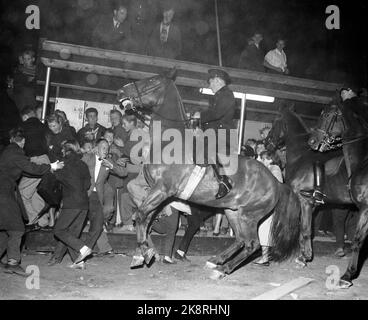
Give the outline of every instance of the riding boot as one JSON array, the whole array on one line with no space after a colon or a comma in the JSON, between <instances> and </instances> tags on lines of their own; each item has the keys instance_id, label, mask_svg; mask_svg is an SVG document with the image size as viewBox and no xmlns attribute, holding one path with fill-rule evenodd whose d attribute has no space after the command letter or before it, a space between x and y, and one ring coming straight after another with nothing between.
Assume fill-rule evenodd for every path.
<instances>
[{"instance_id":1,"label":"riding boot","mask_svg":"<svg viewBox=\"0 0 368 320\"><path fill-rule=\"evenodd\" d=\"M315 203L320 204L324 204L326 196L322 191L323 182L324 178L324 168L322 164L318 161L313 164L314 180L314 189L310 190L300 190L300 194L305 197L313 199Z\"/></svg>"},{"instance_id":2,"label":"riding boot","mask_svg":"<svg viewBox=\"0 0 368 320\"><path fill-rule=\"evenodd\" d=\"M219 172L218 164L211 164L212 168L213 168L214 174L219 183L219 187L218 191L216 195L216 199L218 199L222 198L228 194L232 188L232 186L230 178L225 175L220 175Z\"/></svg>"}]
</instances>

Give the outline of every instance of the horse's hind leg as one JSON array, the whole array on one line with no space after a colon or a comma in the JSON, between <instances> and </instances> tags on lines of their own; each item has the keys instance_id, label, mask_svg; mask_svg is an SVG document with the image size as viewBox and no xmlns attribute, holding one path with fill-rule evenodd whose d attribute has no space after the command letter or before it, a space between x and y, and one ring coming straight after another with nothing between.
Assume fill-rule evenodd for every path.
<instances>
[{"instance_id":1,"label":"horse's hind leg","mask_svg":"<svg viewBox=\"0 0 368 320\"><path fill-rule=\"evenodd\" d=\"M232 215L227 212L227 216L231 225L234 229L237 240L237 243L242 244L241 246L242 250L232 259L221 266L217 266L215 270L216 274L215 275L216 278L221 278L226 274L230 274L236 268L245 260L260 248L258 236L258 221L265 215L264 209L246 213L244 209L238 209L238 216Z\"/></svg>"},{"instance_id":2,"label":"horse's hind leg","mask_svg":"<svg viewBox=\"0 0 368 320\"><path fill-rule=\"evenodd\" d=\"M210 258L207 262L207 266L211 268L215 268L218 265L222 265L226 263L229 259L241 250L244 246L244 241L240 241L236 240L232 245L220 254L214 257Z\"/></svg>"},{"instance_id":3,"label":"horse's hind leg","mask_svg":"<svg viewBox=\"0 0 368 320\"><path fill-rule=\"evenodd\" d=\"M237 255L231 260L218 269L221 270L227 274L229 274L243 262L260 248L260 245L258 235L258 222L262 217L265 213L263 209L252 213L248 213L246 217L244 212L243 216L239 216L240 224L239 229L240 227L239 237L244 239L244 246L241 252Z\"/></svg>"},{"instance_id":4,"label":"horse's hind leg","mask_svg":"<svg viewBox=\"0 0 368 320\"><path fill-rule=\"evenodd\" d=\"M349 288L352 284L352 280L356 277L357 273L357 269L358 263L359 253L367 234L368 228L368 207L365 207L360 210L360 216L359 220L352 245L352 256L350 259L348 267L344 274L340 279L338 287L341 288Z\"/></svg>"},{"instance_id":5,"label":"horse's hind leg","mask_svg":"<svg viewBox=\"0 0 368 320\"><path fill-rule=\"evenodd\" d=\"M218 265L222 265L224 264L241 250L247 245L247 239L255 239L257 249L259 248L259 244L257 232L257 224L259 220L264 214L264 209L253 212L247 212L246 214L245 209L241 208L236 211L229 210L225 210L225 213L230 225L233 229L235 234L236 240L229 248L222 253L216 257L209 260L209 262Z\"/></svg>"},{"instance_id":6,"label":"horse's hind leg","mask_svg":"<svg viewBox=\"0 0 368 320\"><path fill-rule=\"evenodd\" d=\"M296 258L296 262L303 267L306 266L307 261L311 260L313 255L312 242L311 238L312 230L311 225L312 227L312 215L314 210L314 206L307 200L301 197L299 197L301 205L301 221L300 244L301 254Z\"/></svg>"}]
</instances>

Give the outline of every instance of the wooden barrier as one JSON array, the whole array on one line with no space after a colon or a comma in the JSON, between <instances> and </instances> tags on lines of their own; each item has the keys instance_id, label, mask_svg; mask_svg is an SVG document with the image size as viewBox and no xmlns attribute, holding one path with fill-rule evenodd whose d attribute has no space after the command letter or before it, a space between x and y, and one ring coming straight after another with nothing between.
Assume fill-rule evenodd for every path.
<instances>
[{"instance_id":1,"label":"wooden barrier","mask_svg":"<svg viewBox=\"0 0 368 320\"><path fill-rule=\"evenodd\" d=\"M206 80L208 69L216 67L212 65L166 59L123 52L119 52L76 45L43 40L40 46L40 60L45 66L53 69L83 73L89 73L121 79L131 79L135 80L145 78L166 71L172 67L176 67L178 71L176 83L180 86L198 88L207 86ZM335 91L342 84L324 82L281 75L277 75L230 68L226 68L233 81L231 88L235 91L262 95L266 95L289 100L325 104L330 102ZM70 76L65 78L70 80ZM110 88L114 90L118 88Z\"/></svg>"}]
</instances>

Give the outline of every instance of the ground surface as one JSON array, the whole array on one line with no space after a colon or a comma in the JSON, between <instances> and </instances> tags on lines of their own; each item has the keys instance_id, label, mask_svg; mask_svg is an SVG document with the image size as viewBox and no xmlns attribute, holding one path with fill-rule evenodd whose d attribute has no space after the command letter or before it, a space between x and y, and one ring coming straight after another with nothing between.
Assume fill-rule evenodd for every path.
<instances>
[{"instance_id":1,"label":"ground surface","mask_svg":"<svg viewBox=\"0 0 368 320\"><path fill-rule=\"evenodd\" d=\"M151 299L155 300L164 299L194 300L203 299L251 299L280 285L299 277L313 278L315 281L308 285L295 291L293 296L287 295L282 299L318 299L322 300L341 299L368 299L368 263L364 266L358 279L354 281L354 286L346 290L335 291L326 289L326 280L328 276L325 272L328 265L336 265L341 272L345 271L348 260L335 258L331 255L317 256L307 268L298 269L293 261L280 264L273 264L269 267L260 267L252 264L248 264L221 280L211 280L209 277L212 272L203 268L208 257L192 256L192 264L184 264L168 265L156 262L149 268L130 270L131 257L123 255L116 255L112 257L94 258L88 261L86 270L74 270L69 268L70 263L69 256L65 257L61 265L47 267L48 255L29 253L23 256L23 266L34 265L39 266L40 274L40 289L26 289L26 279L19 276L6 274L0 271L0 299L70 299L74 300L83 299Z\"/></svg>"}]
</instances>

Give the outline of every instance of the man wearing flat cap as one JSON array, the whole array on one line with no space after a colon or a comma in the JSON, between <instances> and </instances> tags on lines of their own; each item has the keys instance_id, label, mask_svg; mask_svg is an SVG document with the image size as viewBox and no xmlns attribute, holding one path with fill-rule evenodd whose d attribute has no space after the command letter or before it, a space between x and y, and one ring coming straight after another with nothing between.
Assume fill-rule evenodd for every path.
<instances>
[{"instance_id":1,"label":"man wearing flat cap","mask_svg":"<svg viewBox=\"0 0 368 320\"><path fill-rule=\"evenodd\" d=\"M216 146L217 154L218 152L217 148L219 143L226 143L226 153L229 154L231 149L237 146L230 146L230 129L237 129L233 120L235 111L235 100L234 95L228 86L232 82L227 72L221 69L210 69L208 72L208 80L209 88L213 91L214 95L213 99L208 110L201 114L201 119L204 126L203 130L211 128L215 130L217 139L219 140L218 129L226 129L226 141L220 141ZM225 175L219 175L218 160L216 158L216 165L212 165L214 170L215 175L219 182L219 189L216 198L218 199L224 197L232 188L230 179Z\"/></svg>"}]
</instances>

